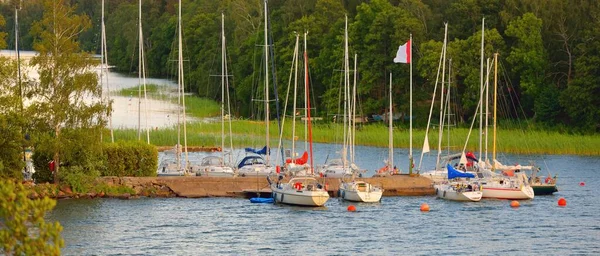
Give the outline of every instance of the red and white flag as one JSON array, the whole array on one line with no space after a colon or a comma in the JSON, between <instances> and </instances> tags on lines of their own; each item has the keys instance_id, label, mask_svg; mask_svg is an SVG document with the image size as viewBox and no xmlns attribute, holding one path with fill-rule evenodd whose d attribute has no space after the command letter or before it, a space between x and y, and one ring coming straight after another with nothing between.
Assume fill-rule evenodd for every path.
<instances>
[{"instance_id":1,"label":"red and white flag","mask_svg":"<svg viewBox=\"0 0 600 256\"><path fill-rule=\"evenodd\" d=\"M394 59L394 63L410 63L411 61L411 41L409 40L408 42L403 45L399 46L399 48L396 55Z\"/></svg>"}]
</instances>

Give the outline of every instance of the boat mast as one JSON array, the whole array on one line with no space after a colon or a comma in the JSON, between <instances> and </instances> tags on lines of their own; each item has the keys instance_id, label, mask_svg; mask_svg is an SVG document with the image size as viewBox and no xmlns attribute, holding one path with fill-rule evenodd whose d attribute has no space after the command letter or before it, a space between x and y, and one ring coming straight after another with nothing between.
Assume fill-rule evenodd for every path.
<instances>
[{"instance_id":1,"label":"boat mast","mask_svg":"<svg viewBox=\"0 0 600 256\"><path fill-rule=\"evenodd\" d=\"M342 150L342 162L344 169L347 165L347 156L348 134L347 130L348 124L348 117L349 119L348 112L349 112L348 105L348 98L349 76L348 72L349 66L348 45L347 18L346 14L345 21L344 47L344 121L343 130L344 144Z\"/></svg>"},{"instance_id":2,"label":"boat mast","mask_svg":"<svg viewBox=\"0 0 600 256\"><path fill-rule=\"evenodd\" d=\"M308 90L308 69L307 42L307 37L308 31L305 31L304 36L304 52L303 54L304 58L305 76L304 83L305 90L304 111L305 120L304 122L305 130L304 137L305 135L304 146L304 150L308 152L308 146L309 142L308 135L308 125L309 123L308 118L310 110L308 107L309 95L307 92Z\"/></svg>"},{"instance_id":3,"label":"boat mast","mask_svg":"<svg viewBox=\"0 0 600 256\"><path fill-rule=\"evenodd\" d=\"M351 117L350 122L351 122L350 149L351 164L355 164L355 135L356 121L355 117L356 113L356 103L357 99L356 98L357 76L357 54L355 54L354 65L354 77L352 97Z\"/></svg>"},{"instance_id":4,"label":"boat mast","mask_svg":"<svg viewBox=\"0 0 600 256\"><path fill-rule=\"evenodd\" d=\"M229 91L228 72L226 48L226 43L224 29L224 18L223 21L223 60L224 64L225 88L227 104L227 111L229 127L229 135L230 149L233 150L232 128L232 121L230 102ZM229 163L232 164L233 162L232 156L233 154L231 151L229 154Z\"/></svg>"},{"instance_id":5,"label":"boat mast","mask_svg":"<svg viewBox=\"0 0 600 256\"><path fill-rule=\"evenodd\" d=\"M487 58L486 63L486 72L485 93L485 103L486 101L485 110L486 113L485 118L485 159L484 163L488 163L488 135L489 119L488 121L489 113L489 85L490 65L490 58Z\"/></svg>"},{"instance_id":6,"label":"boat mast","mask_svg":"<svg viewBox=\"0 0 600 256\"><path fill-rule=\"evenodd\" d=\"M21 7L20 6L20 0L19 2L19 6L15 8L15 51L17 63L17 81L19 90L20 100L20 110L22 115L23 113L23 108L24 110L23 101L23 96L21 78L20 57L19 46L18 42L19 36L18 14L18 12ZM25 153L24 155L24 161L25 159Z\"/></svg>"},{"instance_id":7,"label":"boat mast","mask_svg":"<svg viewBox=\"0 0 600 256\"><path fill-rule=\"evenodd\" d=\"M222 53L221 82L221 129L221 146L222 158L223 162L225 159L225 153L224 148L225 140L224 136L225 126L224 114L225 110L224 101L225 103L225 45L224 22L224 15L222 12L221 19L222 23L221 25Z\"/></svg>"},{"instance_id":8,"label":"boat mast","mask_svg":"<svg viewBox=\"0 0 600 256\"><path fill-rule=\"evenodd\" d=\"M439 76L441 67L443 62L442 61L445 57L446 50L447 44L447 30L448 26L445 22L445 32L444 39L440 56L434 89L433 95L428 118L427 127L425 132L425 136L420 158L419 162L418 171L422 170L421 169L424 154L430 152L428 137L429 129L433 112L433 109L437 92L437 87L439 80ZM438 166L438 163L436 163L436 170Z\"/></svg>"},{"instance_id":9,"label":"boat mast","mask_svg":"<svg viewBox=\"0 0 600 256\"><path fill-rule=\"evenodd\" d=\"M446 49L444 49L444 53L442 61L442 75L441 81L440 105L439 124L438 145L438 150L436 162L436 170L440 164L440 160L442 151L441 145L442 145L443 125L443 121L444 99L444 83L445 79L446 55Z\"/></svg>"},{"instance_id":10,"label":"boat mast","mask_svg":"<svg viewBox=\"0 0 600 256\"><path fill-rule=\"evenodd\" d=\"M266 138L266 165L268 166L270 163L270 159L269 126L269 92L268 88L269 84L268 79L268 53L269 55L268 46L268 38L267 29L268 25L267 0L264 0L264 38L265 46L264 44L265 56L265 96L265 116Z\"/></svg>"},{"instance_id":11,"label":"boat mast","mask_svg":"<svg viewBox=\"0 0 600 256\"><path fill-rule=\"evenodd\" d=\"M447 125L447 135L448 139L447 140L448 144L447 149L447 154L450 155L450 130L451 122L450 124L451 110L450 94L451 92L451 69L452 59L450 58L448 62L448 84L446 94L446 108L444 112L446 113L445 118L445 122Z\"/></svg>"},{"instance_id":12,"label":"boat mast","mask_svg":"<svg viewBox=\"0 0 600 256\"><path fill-rule=\"evenodd\" d=\"M299 34L296 34L296 39L294 51L294 59L295 59L293 64L294 66L294 93L293 106L292 111L293 109L292 122L292 151L291 158L294 159L296 158L295 148L296 144L295 145L296 137L296 119L297 97L298 75L298 61L297 54L298 56L299 38Z\"/></svg>"},{"instance_id":13,"label":"boat mast","mask_svg":"<svg viewBox=\"0 0 600 256\"><path fill-rule=\"evenodd\" d=\"M493 120L494 118L493 127L493 141L492 160L492 171L495 171L496 150L496 139L497 133L496 135L497 115L497 61L498 53L495 53L494 56L494 108L493 106L494 115Z\"/></svg>"},{"instance_id":14,"label":"boat mast","mask_svg":"<svg viewBox=\"0 0 600 256\"><path fill-rule=\"evenodd\" d=\"M146 90L145 66L144 59L143 39L142 20L142 0L139 0L139 11L138 15L139 29L139 47L138 55L139 53L138 65L138 78L140 86L138 86L138 140L141 140L141 107L142 89L143 85L144 100L145 114L145 122L147 142L149 145L150 141L149 139L148 118L148 104Z\"/></svg>"},{"instance_id":15,"label":"boat mast","mask_svg":"<svg viewBox=\"0 0 600 256\"><path fill-rule=\"evenodd\" d=\"M314 174L313 155L312 131L311 114L310 100L309 81L308 64L307 45L307 40L306 40L308 32L304 32L304 47L305 81L305 90L306 96L305 94L306 113L307 119L306 123L307 123L309 143L310 162L310 166L311 174Z\"/></svg>"},{"instance_id":16,"label":"boat mast","mask_svg":"<svg viewBox=\"0 0 600 256\"><path fill-rule=\"evenodd\" d=\"M107 52L106 35L105 28L104 15L105 9L104 0L102 0L101 26L101 70L100 74L101 88L104 82L104 78L106 78L106 95L108 103L110 103L110 91L108 75L108 67ZM111 142L115 143L114 142L114 135L112 123L112 110L108 114L108 119L111 138Z\"/></svg>"},{"instance_id":17,"label":"boat mast","mask_svg":"<svg viewBox=\"0 0 600 256\"><path fill-rule=\"evenodd\" d=\"M483 84L484 79L483 75L484 75L483 71L484 67L484 48L485 26L485 18L482 19L481 42L481 46L480 67L480 101L483 97L484 88L484 82ZM483 142L482 142L483 120L483 108L480 108L479 111L479 156L481 159L482 153L482 146Z\"/></svg>"},{"instance_id":18,"label":"boat mast","mask_svg":"<svg viewBox=\"0 0 600 256\"><path fill-rule=\"evenodd\" d=\"M178 49L179 77L181 94L182 106L181 105L183 116L183 127L184 143L185 159L185 163L186 173L189 165L187 142L186 117L185 102L185 95L184 77L183 60L182 37L182 22L181 11L182 7L181 0L179 0L178 19Z\"/></svg>"}]
</instances>

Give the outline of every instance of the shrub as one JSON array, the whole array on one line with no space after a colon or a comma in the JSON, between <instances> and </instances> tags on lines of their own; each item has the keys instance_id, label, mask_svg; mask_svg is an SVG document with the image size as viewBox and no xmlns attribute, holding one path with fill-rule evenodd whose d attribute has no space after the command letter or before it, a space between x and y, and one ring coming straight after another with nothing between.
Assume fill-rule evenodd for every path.
<instances>
[{"instance_id":1,"label":"shrub","mask_svg":"<svg viewBox=\"0 0 600 256\"><path fill-rule=\"evenodd\" d=\"M101 175L104 176L116 176L121 177L125 176L138 177L156 176L158 165L158 152L155 146L136 141L134 142L126 142L108 143L104 144L104 153L106 164L106 169L102 170Z\"/></svg>"}]
</instances>

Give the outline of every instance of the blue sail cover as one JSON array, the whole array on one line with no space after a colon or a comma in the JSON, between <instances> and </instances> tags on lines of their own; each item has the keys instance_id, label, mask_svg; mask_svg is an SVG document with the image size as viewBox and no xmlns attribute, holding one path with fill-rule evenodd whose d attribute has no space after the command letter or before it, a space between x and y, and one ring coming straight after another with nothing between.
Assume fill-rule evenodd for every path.
<instances>
[{"instance_id":1,"label":"blue sail cover","mask_svg":"<svg viewBox=\"0 0 600 256\"><path fill-rule=\"evenodd\" d=\"M266 155L267 151L267 146L263 147L262 149L258 150L251 148L245 148L245 152L255 153L261 155Z\"/></svg>"},{"instance_id":2,"label":"blue sail cover","mask_svg":"<svg viewBox=\"0 0 600 256\"><path fill-rule=\"evenodd\" d=\"M447 164L448 178L448 179L459 178L473 178L475 177L474 174L462 172L458 171L455 169L449 164Z\"/></svg>"}]
</instances>

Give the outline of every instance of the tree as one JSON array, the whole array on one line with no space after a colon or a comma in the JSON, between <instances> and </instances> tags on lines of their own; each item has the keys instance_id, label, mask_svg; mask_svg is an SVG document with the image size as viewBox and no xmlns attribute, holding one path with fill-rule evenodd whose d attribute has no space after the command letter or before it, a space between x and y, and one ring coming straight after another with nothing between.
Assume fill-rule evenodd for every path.
<instances>
[{"instance_id":1,"label":"tree","mask_svg":"<svg viewBox=\"0 0 600 256\"><path fill-rule=\"evenodd\" d=\"M56 201L45 197L42 199L33 199L27 198L32 191L27 189L20 183L16 183L12 181L1 179L0 182L0 247L1 245L0 253L8 255L60 255L60 248L64 246L64 242L60 235L62 228L59 222L47 223L44 219L45 214L53 209L56 205Z\"/></svg>"},{"instance_id":2,"label":"tree","mask_svg":"<svg viewBox=\"0 0 600 256\"><path fill-rule=\"evenodd\" d=\"M21 100L19 87L17 77L17 62L6 57L0 57L0 135L0 148L3 148L0 151L0 178L10 178L19 179L23 177L21 171L24 166L22 159L22 148L23 138L21 130L23 124L20 111L21 105ZM6 44L5 40L7 34L4 32L0 32L0 48L6 48ZM0 15L0 26L4 26L4 18Z\"/></svg>"},{"instance_id":3,"label":"tree","mask_svg":"<svg viewBox=\"0 0 600 256\"><path fill-rule=\"evenodd\" d=\"M66 0L44 0L44 14L42 20L35 22L31 32L35 37L34 49L38 51L38 55L31 59L31 65L36 66L39 73L39 80L28 87L32 102L28 108L28 114L33 120L39 132L39 138L48 138L43 143L51 147L56 168L54 174L54 181L58 182L59 165L63 164L60 158L61 154L73 149L68 147L71 141L68 132L64 135L60 132L65 128L69 131L74 130L83 130L91 137L84 140L78 140L88 149L99 148L100 138L100 129L106 125L104 119L111 106L101 101L102 89L99 84L97 74L92 70L97 61L92 59L89 53L81 52L77 40L79 34L89 28L91 23L87 16L74 14L75 7L71 6ZM53 136L46 136L50 130Z\"/></svg>"},{"instance_id":4,"label":"tree","mask_svg":"<svg viewBox=\"0 0 600 256\"><path fill-rule=\"evenodd\" d=\"M575 62L575 79L567 86L566 90L561 92L560 103L565 108L570 119L570 123L574 124L579 130L589 132L598 132L600 129L600 99L600 77L597 75L600 74L600 13L598 13L591 23L595 25L583 32L583 42L577 45L576 52L580 56Z\"/></svg>"},{"instance_id":5,"label":"tree","mask_svg":"<svg viewBox=\"0 0 600 256\"><path fill-rule=\"evenodd\" d=\"M527 13L509 23L507 30L505 32L507 36L515 38L515 42L511 48L507 60L512 66L513 75L518 78L519 85L525 97L521 101L524 105L524 110L529 111L533 110L531 103L535 102L535 98L539 93L540 89L544 81L547 64L547 54L543 44L541 33L542 29L542 20L538 18L532 13Z\"/></svg>"}]
</instances>

